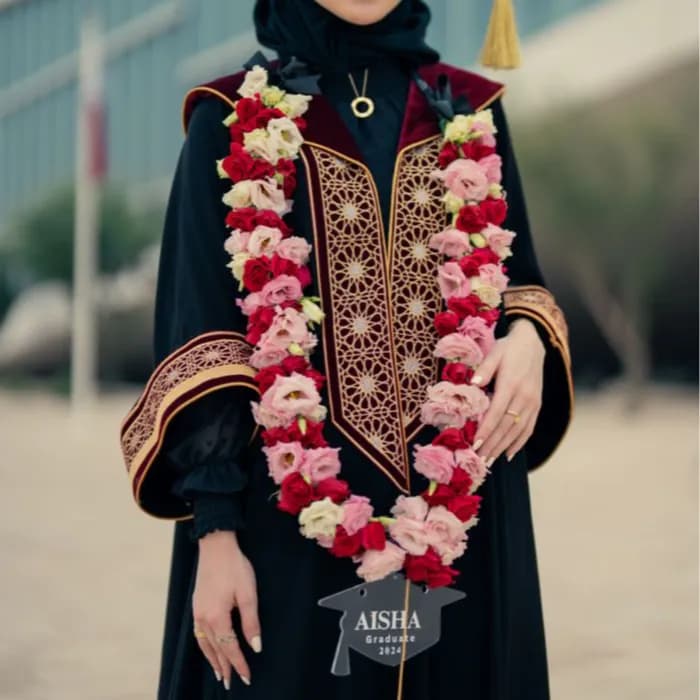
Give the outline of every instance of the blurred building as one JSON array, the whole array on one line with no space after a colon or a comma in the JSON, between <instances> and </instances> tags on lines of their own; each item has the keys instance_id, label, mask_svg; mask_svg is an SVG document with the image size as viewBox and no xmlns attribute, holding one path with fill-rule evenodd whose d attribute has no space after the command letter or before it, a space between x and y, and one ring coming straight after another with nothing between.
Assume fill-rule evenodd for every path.
<instances>
[{"instance_id":1,"label":"blurred building","mask_svg":"<svg viewBox=\"0 0 700 700\"><path fill-rule=\"evenodd\" d=\"M165 197L181 139L180 108L183 95L191 85L236 70L257 48L251 28L252 0L0 0L0 230L11 222L13 214L52 187L73 177L77 51L81 17L92 10L99 17L104 31L108 63L106 92L108 115L109 179L129 185L131 191L147 200ZM486 0L429 0L434 15L430 39L447 60L464 66L474 62L479 51L491 4ZM582 9L599 4L602 0L521 0L516 3L521 34L526 38Z\"/></svg>"}]
</instances>

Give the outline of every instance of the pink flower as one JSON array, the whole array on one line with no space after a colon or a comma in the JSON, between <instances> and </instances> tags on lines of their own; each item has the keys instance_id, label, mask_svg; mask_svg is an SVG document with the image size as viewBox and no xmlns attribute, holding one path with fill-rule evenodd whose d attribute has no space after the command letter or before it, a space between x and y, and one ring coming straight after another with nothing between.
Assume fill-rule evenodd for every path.
<instances>
[{"instance_id":1,"label":"pink flower","mask_svg":"<svg viewBox=\"0 0 700 700\"><path fill-rule=\"evenodd\" d=\"M488 475L489 471L486 465L486 460L470 448L455 451L455 459L459 468L461 468L468 473L472 480L472 486L469 493L474 493L483 483Z\"/></svg>"},{"instance_id":2,"label":"pink flower","mask_svg":"<svg viewBox=\"0 0 700 700\"><path fill-rule=\"evenodd\" d=\"M261 303L266 306L271 306L280 305L287 301L295 301L301 298L303 294L299 280L294 276L283 274L267 282L260 292L261 299Z\"/></svg>"},{"instance_id":3,"label":"pink flower","mask_svg":"<svg viewBox=\"0 0 700 700\"><path fill-rule=\"evenodd\" d=\"M452 162L443 170L436 170L431 174L441 180L450 192L461 199L471 201L482 201L488 196L489 184L485 171L475 160L460 158Z\"/></svg>"},{"instance_id":4,"label":"pink flower","mask_svg":"<svg viewBox=\"0 0 700 700\"><path fill-rule=\"evenodd\" d=\"M481 129L485 131L480 137L480 142L483 146L490 147L494 147L497 145L495 137L491 131L492 127L489 125L480 123Z\"/></svg>"},{"instance_id":5,"label":"pink flower","mask_svg":"<svg viewBox=\"0 0 700 700\"><path fill-rule=\"evenodd\" d=\"M307 263L311 250L311 245L303 238L296 236L292 236L281 241L277 246L275 252L281 257L290 260L298 265L303 265Z\"/></svg>"},{"instance_id":6,"label":"pink flower","mask_svg":"<svg viewBox=\"0 0 700 700\"><path fill-rule=\"evenodd\" d=\"M260 225L255 228L249 235L247 251L251 256L259 257L264 255L270 257L278 244L282 239L282 232L277 228Z\"/></svg>"},{"instance_id":7,"label":"pink flower","mask_svg":"<svg viewBox=\"0 0 700 700\"><path fill-rule=\"evenodd\" d=\"M453 454L450 450L443 446L427 444L429 445L416 445L414 449L414 466L416 470L430 480L440 483L447 483L451 480L455 464Z\"/></svg>"},{"instance_id":8,"label":"pink flower","mask_svg":"<svg viewBox=\"0 0 700 700\"><path fill-rule=\"evenodd\" d=\"M459 257L471 251L472 247L469 240L469 236L463 232L455 228L448 228L443 231L432 236L429 242L429 246L433 249L444 255L451 257Z\"/></svg>"},{"instance_id":9,"label":"pink flower","mask_svg":"<svg viewBox=\"0 0 700 700\"><path fill-rule=\"evenodd\" d=\"M502 259L509 257L512 253L510 246L516 234L512 231L506 230L492 224L488 224L485 229L481 232L490 248Z\"/></svg>"},{"instance_id":10,"label":"pink flower","mask_svg":"<svg viewBox=\"0 0 700 700\"><path fill-rule=\"evenodd\" d=\"M500 156L496 154L492 154L478 160L479 165L483 170L489 183L492 184L497 184L501 182L502 178L502 161Z\"/></svg>"},{"instance_id":11,"label":"pink flower","mask_svg":"<svg viewBox=\"0 0 700 700\"><path fill-rule=\"evenodd\" d=\"M290 472L299 471L304 455L304 449L300 442L279 442L270 447L263 447L262 450L266 456L271 477L275 483L279 485Z\"/></svg>"},{"instance_id":12,"label":"pink flower","mask_svg":"<svg viewBox=\"0 0 700 700\"><path fill-rule=\"evenodd\" d=\"M438 282L443 299L448 299L453 296L463 297L468 296L471 290L471 285L458 263L450 261L438 267Z\"/></svg>"},{"instance_id":13,"label":"pink flower","mask_svg":"<svg viewBox=\"0 0 700 700\"><path fill-rule=\"evenodd\" d=\"M255 421L266 428L283 427L300 416L316 422L325 419L326 411L321 404L321 399L313 380L295 372L288 377L278 376L272 385L263 395L259 403L251 402Z\"/></svg>"},{"instance_id":14,"label":"pink flower","mask_svg":"<svg viewBox=\"0 0 700 700\"><path fill-rule=\"evenodd\" d=\"M506 289L509 279L502 271L500 265L490 263L482 265L479 269L479 277L482 283L490 286L502 292Z\"/></svg>"},{"instance_id":15,"label":"pink flower","mask_svg":"<svg viewBox=\"0 0 700 700\"><path fill-rule=\"evenodd\" d=\"M259 343L261 348L266 345L288 349L291 344L295 343L307 352L311 350L318 344L315 336L309 332L305 317L298 311L291 307L283 309L279 307L270 327L262 336Z\"/></svg>"},{"instance_id":16,"label":"pink flower","mask_svg":"<svg viewBox=\"0 0 700 700\"><path fill-rule=\"evenodd\" d=\"M495 343L495 325L489 326L483 318L478 316L466 316L458 328L459 333L474 340L479 347L484 356L488 355Z\"/></svg>"},{"instance_id":17,"label":"pink flower","mask_svg":"<svg viewBox=\"0 0 700 700\"><path fill-rule=\"evenodd\" d=\"M357 575L365 581L370 582L379 580L390 574L402 570L406 552L391 542L387 542L384 550L375 550L373 549L365 551L361 559L361 564L357 570Z\"/></svg>"},{"instance_id":18,"label":"pink flower","mask_svg":"<svg viewBox=\"0 0 700 700\"><path fill-rule=\"evenodd\" d=\"M441 557L443 564L449 564L466 550L465 526L457 517L444 506L436 506L431 508L426 519L425 528L428 544L433 547Z\"/></svg>"},{"instance_id":19,"label":"pink flower","mask_svg":"<svg viewBox=\"0 0 700 700\"><path fill-rule=\"evenodd\" d=\"M455 361L462 362L471 367L475 367L483 361L484 355L478 343L470 337L459 332L455 332L442 337L436 345L434 352L435 357L443 358L449 361Z\"/></svg>"},{"instance_id":20,"label":"pink flower","mask_svg":"<svg viewBox=\"0 0 700 700\"><path fill-rule=\"evenodd\" d=\"M397 499L395 504L391 510L392 514L396 516L402 515L415 520L423 521L427 515L429 506L425 500L419 496L408 497L401 494Z\"/></svg>"},{"instance_id":21,"label":"pink flower","mask_svg":"<svg viewBox=\"0 0 700 700\"><path fill-rule=\"evenodd\" d=\"M344 518L342 524L348 535L353 535L363 528L368 522L373 513L373 508L369 498L352 494L343 504L344 514Z\"/></svg>"},{"instance_id":22,"label":"pink flower","mask_svg":"<svg viewBox=\"0 0 700 700\"><path fill-rule=\"evenodd\" d=\"M428 547L428 537L424 521L415 520L404 515L400 515L389 525L389 532L394 541L400 545L404 550L410 554L418 556L425 554Z\"/></svg>"},{"instance_id":23,"label":"pink flower","mask_svg":"<svg viewBox=\"0 0 700 700\"><path fill-rule=\"evenodd\" d=\"M269 366L281 363L289 354L288 350L284 347L270 343L263 343L261 341L258 348L252 353L249 359L250 365L257 369L262 369Z\"/></svg>"},{"instance_id":24,"label":"pink flower","mask_svg":"<svg viewBox=\"0 0 700 700\"><path fill-rule=\"evenodd\" d=\"M423 423L432 425L440 429L450 427L461 428L468 419L478 419L488 409L489 403L488 397L482 389L477 386L464 384L454 384L450 382L442 381L428 388L428 399L423 405L421 411L421 419Z\"/></svg>"},{"instance_id":25,"label":"pink flower","mask_svg":"<svg viewBox=\"0 0 700 700\"><path fill-rule=\"evenodd\" d=\"M334 477L340 472L341 466L338 454L340 448L321 447L306 450L301 465L301 471L302 475L310 479L313 484L317 483L325 478Z\"/></svg>"},{"instance_id":26,"label":"pink flower","mask_svg":"<svg viewBox=\"0 0 700 700\"><path fill-rule=\"evenodd\" d=\"M231 232L231 233L224 243L225 250L232 256L233 256L241 252L248 252L247 246L251 234L237 229Z\"/></svg>"}]
</instances>

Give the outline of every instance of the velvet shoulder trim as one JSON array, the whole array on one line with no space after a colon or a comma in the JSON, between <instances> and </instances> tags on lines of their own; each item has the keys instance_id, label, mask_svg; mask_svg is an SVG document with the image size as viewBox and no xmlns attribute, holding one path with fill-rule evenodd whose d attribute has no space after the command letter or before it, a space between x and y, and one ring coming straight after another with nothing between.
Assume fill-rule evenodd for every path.
<instances>
[{"instance_id":1,"label":"velvet shoulder trim","mask_svg":"<svg viewBox=\"0 0 700 700\"><path fill-rule=\"evenodd\" d=\"M244 79L245 71L239 71L239 72L221 77L209 82L195 87L188 91L184 98L182 109L182 119L183 127L186 133L189 123L189 121L196 105L203 99L214 97L219 99L224 102L232 109L235 101L240 98L237 92Z\"/></svg>"}]
</instances>

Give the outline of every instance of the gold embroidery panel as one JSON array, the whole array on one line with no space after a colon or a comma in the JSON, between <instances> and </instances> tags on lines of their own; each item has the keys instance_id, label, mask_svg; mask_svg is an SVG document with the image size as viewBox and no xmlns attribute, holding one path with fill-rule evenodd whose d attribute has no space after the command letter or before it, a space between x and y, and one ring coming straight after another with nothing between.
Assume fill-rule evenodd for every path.
<instances>
[{"instance_id":1,"label":"gold embroidery panel","mask_svg":"<svg viewBox=\"0 0 700 700\"><path fill-rule=\"evenodd\" d=\"M311 147L318 173L325 229L325 242L329 293L334 322L332 328L323 325L331 411L335 424L351 440L400 487L404 489L408 471L407 450L404 437L392 338L389 294L387 290L383 232L374 185L363 167L319 148ZM357 432L354 439L348 432L349 425ZM335 408L340 408L341 416L333 415ZM372 455L373 450L379 453L380 459Z\"/></svg>"},{"instance_id":2,"label":"gold embroidery panel","mask_svg":"<svg viewBox=\"0 0 700 700\"><path fill-rule=\"evenodd\" d=\"M221 333L204 335L173 353L161 363L155 371L144 392L124 421L121 439L122 450L127 467L131 470L134 461L142 448L151 437L157 428L157 419L159 408L167 395L179 386L205 370L226 365L236 369L240 373L249 375L251 382L251 388L255 386L253 381L254 371L247 365L251 352L251 347L242 337L224 337Z\"/></svg>"},{"instance_id":3,"label":"gold embroidery panel","mask_svg":"<svg viewBox=\"0 0 700 700\"><path fill-rule=\"evenodd\" d=\"M445 228L447 221L442 200L443 186L430 175L438 166L440 139L436 137L423 144L412 147L404 152L398 164L393 195L394 200L391 247L391 285L396 362L399 373L402 407L407 435L409 439L419 426L420 409L425 399L426 389L438 379L438 361L432 354L438 338L432 319L443 308L436 273L441 260L439 254L427 246L431 237Z\"/></svg>"}]
</instances>

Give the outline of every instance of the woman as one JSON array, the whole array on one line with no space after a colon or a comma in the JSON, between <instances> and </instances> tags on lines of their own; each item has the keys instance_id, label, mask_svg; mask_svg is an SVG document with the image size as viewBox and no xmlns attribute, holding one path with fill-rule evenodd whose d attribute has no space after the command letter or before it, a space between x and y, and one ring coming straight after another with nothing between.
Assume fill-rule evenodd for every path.
<instances>
[{"instance_id":1,"label":"woman","mask_svg":"<svg viewBox=\"0 0 700 700\"><path fill-rule=\"evenodd\" d=\"M547 663L527 481L528 470L541 465L558 445L570 419L573 397L565 321L538 268L501 101L502 86L442 63L423 40L430 12L419 0L258 0L254 14L258 40L278 53L280 64L228 76L190 91L185 101L186 139L175 176L164 232L157 297L155 343L158 368L122 428L123 447L137 501L148 513L176 520L159 693L159 700L189 700L227 697L434 700L457 698L541 700L548 697ZM411 580L437 586L446 583L467 595L443 613L440 642L408 659L404 651L391 667L353 653L350 676L330 673L338 638L338 613L318 606L318 600L400 568ZM457 312L440 309L452 280L441 253L454 255L453 232L444 234L452 188L486 188L480 197L492 202L507 191L507 218L498 230L516 232L506 266L508 282L497 308L481 312L494 332L470 366L437 350ZM425 565L428 548L399 531L409 507L434 498L466 472L452 465L443 483L424 460L409 468L410 460L434 440L442 456L451 431L426 408L426 392L442 380L464 392L488 388L490 400L456 440L484 476L478 525L469 530L467 551ZM300 377L326 383L320 394L330 413L313 449L330 461L325 504L346 517L330 537L310 534L309 501L294 504L293 477L320 490L320 482L287 470L297 453L280 453L279 425L262 417L278 376ZM483 140L494 167L490 184L463 174L449 180L450 148L462 148L440 131L456 114L491 109L499 162ZM272 236L278 262L304 282L304 300L275 307L273 322L252 301L271 277L260 266ZM287 333L302 333L272 370L261 339L291 306ZM279 155L298 135L291 126L269 156L270 119L291 114L303 137L293 169ZM267 167L276 162L279 191L250 190L243 170ZM362 531L350 532L347 487L357 514L370 498L374 515L395 515L382 521L364 518ZM244 119L238 102L246 95L261 106L263 93L273 112ZM299 415L295 446L304 442L323 419L317 402L317 424ZM293 326L293 315L303 312L317 338ZM400 553L398 566L386 567L386 551ZM248 135L257 126L268 129L265 142ZM339 446L343 473L333 470Z\"/></svg>"}]
</instances>

